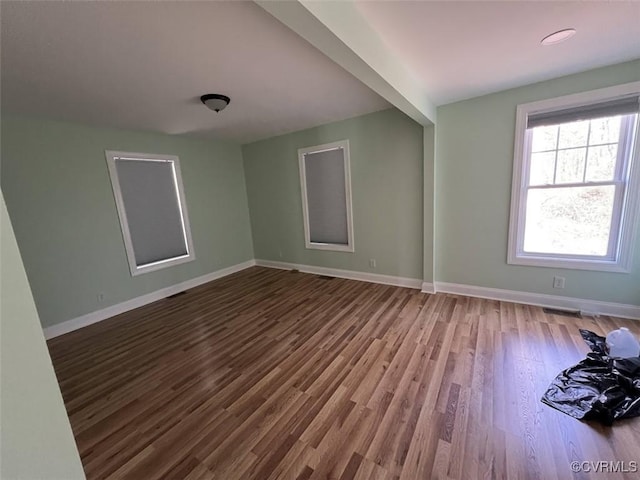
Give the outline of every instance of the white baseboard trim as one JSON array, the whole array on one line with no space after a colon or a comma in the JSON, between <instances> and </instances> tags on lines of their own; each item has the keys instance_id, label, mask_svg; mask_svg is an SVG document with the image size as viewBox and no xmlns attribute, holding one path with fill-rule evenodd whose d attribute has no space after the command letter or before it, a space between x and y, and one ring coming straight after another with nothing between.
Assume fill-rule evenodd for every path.
<instances>
[{"instance_id":1,"label":"white baseboard trim","mask_svg":"<svg viewBox=\"0 0 640 480\"><path fill-rule=\"evenodd\" d=\"M423 282L421 288L422 293L429 293L431 294L436 293L435 286L433 283L425 282Z\"/></svg>"},{"instance_id":2,"label":"white baseboard trim","mask_svg":"<svg viewBox=\"0 0 640 480\"><path fill-rule=\"evenodd\" d=\"M355 271L315 266L275 261L256 259L256 265L265 267L288 270L292 269L296 269L301 272L342 278L403 287L418 289L422 288L423 280L409 278Z\"/></svg>"},{"instance_id":3,"label":"white baseboard trim","mask_svg":"<svg viewBox=\"0 0 640 480\"><path fill-rule=\"evenodd\" d=\"M425 293L441 292L488 299L570 310L579 310L585 314L598 315L609 315L623 318L640 319L640 306L606 302L585 299L517 291L442 282L429 283L416 279L378 274L266 260L250 260L217 271L164 288L52 326L44 328L45 339L50 339L101 321L167 297L251 267L255 265L285 270L296 269L302 272L417 289Z\"/></svg>"},{"instance_id":4,"label":"white baseboard trim","mask_svg":"<svg viewBox=\"0 0 640 480\"><path fill-rule=\"evenodd\" d=\"M607 315L624 318L635 319L640 319L640 306L606 302L562 296L508 290L442 282L436 282L435 287L437 292L456 294L460 295L526 304L559 309L576 310L589 315Z\"/></svg>"},{"instance_id":5,"label":"white baseboard trim","mask_svg":"<svg viewBox=\"0 0 640 480\"><path fill-rule=\"evenodd\" d=\"M211 273L198 277L125 301L97 311L92 312L70 320L44 328L44 334L46 339L50 339L107 319L120 314L162 299L167 297L237 272L256 265L255 260L250 260L245 262L221 269Z\"/></svg>"}]
</instances>

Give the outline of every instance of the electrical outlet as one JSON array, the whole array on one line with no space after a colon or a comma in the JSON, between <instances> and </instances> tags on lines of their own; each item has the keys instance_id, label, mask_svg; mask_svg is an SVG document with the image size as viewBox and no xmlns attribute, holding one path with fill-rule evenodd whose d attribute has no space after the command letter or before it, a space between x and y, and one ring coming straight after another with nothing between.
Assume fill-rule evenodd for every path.
<instances>
[{"instance_id":1,"label":"electrical outlet","mask_svg":"<svg viewBox=\"0 0 640 480\"><path fill-rule=\"evenodd\" d=\"M565 277L555 276L554 275L553 284L553 288L558 289L564 289L565 287Z\"/></svg>"},{"instance_id":2,"label":"electrical outlet","mask_svg":"<svg viewBox=\"0 0 640 480\"><path fill-rule=\"evenodd\" d=\"M374 259L370 259L369 262L369 267L372 268L376 268L376 260Z\"/></svg>"},{"instance_id":3,"label":"electrical outlet","mask_svg":"<svg viewBox=\"0 0 640 480\"><path fill-rule=\"evenodd\" d=\"M97 292L97 301L98 303L102 303L104 300L105 295L104 294L103 292L99 292L98 294Z\"/></svg>"}]
</instances>

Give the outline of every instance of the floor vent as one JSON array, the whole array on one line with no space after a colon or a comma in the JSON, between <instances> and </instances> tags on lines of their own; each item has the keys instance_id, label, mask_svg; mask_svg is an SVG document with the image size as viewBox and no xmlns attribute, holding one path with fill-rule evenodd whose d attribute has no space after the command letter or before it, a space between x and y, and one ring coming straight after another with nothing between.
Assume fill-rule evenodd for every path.
<instances>
[{"instance_id":1,"label":"floor vent","mask_svg":"<svg viewBox=\"0 0 640 480\"><path fill-rule=\"evenodd\" d=\"M186 291L183 291L166 297L166 299L172 299L186 294Z\"/></svg>"},{"instance_id":2,"label":"floor vent","mask_svg":"<svg viewBox=\"0 0 640 480\"><path fill-rule=\"evenodd\" d=\"M556 315L560 315L565 316L577 318L582 318L580 311L573 311L550 308L545 308L547 307L543 308L544 313Z\"/></svg>"},{"instance_id":3,"label":"floor vent","mask_svg":"<svg viewBox=\"0 0 640 480\"><path fill-rule=\"evenodd\" d=\"M324 280L332 280L336 277L322 275L318 275L318 278Z\"/></svg>"},{"instance_id":4,"label":"floor vent","mask_svg":"<svg viewBox=\"0 0 640 480\"><path fill-rule=\"evenodd\" d=\"M288 272L291 273L299 273L299 270L297 269L292 269Z\"/></svg>"}]
</instances>

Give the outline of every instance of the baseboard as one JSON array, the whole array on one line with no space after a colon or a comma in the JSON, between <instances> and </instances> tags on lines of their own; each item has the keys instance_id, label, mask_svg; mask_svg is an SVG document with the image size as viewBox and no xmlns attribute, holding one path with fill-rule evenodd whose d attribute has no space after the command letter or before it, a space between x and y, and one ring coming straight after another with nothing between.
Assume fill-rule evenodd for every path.
<instances>
[{"instance_id":1,"label":"baseboard","mask_svg":"<svg viewBox=\"0 0 640 480\"><path fill-rule=\"evenodd\" d=\"M421 287L421 291L424 293L429 293L431 294L436 293L435 286L433 283L425 282L423 282Z\"/></svg>"},{"instance_id":2,"label":"baseboard","mask_svg":"<svg viewBox=\"0 0 640 480\"><path fill-rule=\"evenodd\" d=\"M266 260L256 260L256 265L265 267L288 270L292 269L296 269L301 272L342 278L403 287L416 289L420 289L423 284L422 280L409 278L363 272L323 267Z\"/></svg>"},{"instance_id":3,"label":"baseboard","mask_svg":"<svg viewBox=\"0 0 640 480\"><path fill-rule=\"evenodd\" d=\"M209 282L226 276L256 265L255 260L250 260L245 262L221 269L214 272L173 285L108 307L97 311L92 312L70 320L44 328L44 334L46 339L50 339L84 327L107 319L120 314L154 302L183 291Z\"/></svg>"},{"instance_id":4,"label":"baseboard","mask_svg":"<svg viewBox=\"0 0 640 480\"><path fill-rule=\"evenodd\" d=\"M256 265L265 267L288 270L296 269L302 272L417 289L425 293L439 292L547 307L581 311L586 314L599 315L609 315L623 318L640 319L640 306L568 297L483 287L443 282L428 283L417 279L314 266L265 260L251 260L192 279L188 280L112 306L54 325L44 328L45 339L50 339L73 331L154 302L183 291L212 281Z\"/></svg>"},{"instance_id":5,"label":"baseboard","mask_svg":"<svg viewBox=\"0 0 640 480\"><path fill-rule=\"evenodd\" d=\"M437 292L449 293L453 294L533 305L538 306L580 311L585 314L594 315L607 315L624 318L635 319L640 319L640 306L606 302L585 299L517 291L442 282L436 282L435 287Z\"/></svg>"}]
</instances>

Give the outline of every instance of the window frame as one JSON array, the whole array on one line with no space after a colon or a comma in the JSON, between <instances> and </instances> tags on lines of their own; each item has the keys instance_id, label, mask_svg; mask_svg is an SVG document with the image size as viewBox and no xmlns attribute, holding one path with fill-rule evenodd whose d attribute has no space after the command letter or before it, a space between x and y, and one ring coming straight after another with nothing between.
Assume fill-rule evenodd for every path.
<instances>
[{"instance_id":1,"label":"window frame","mask_svg":"<svg viewBox=\"0 0 640 480\"><path fill-rule=\"evenodd\" d=\"M353 224L350 161L350 156L349 139L313 146L298 149L298 157L302 203L305 243L305 248L318 250L348 252L353 253L355 250L354 245ZM310 154L323 152L338 149L342 149L343 153L343 157L345 181L345 202L347 222L347 231L348 241L347 245L328 243L312 242L310 238L310 232L307 191L305 155Z\"/></svg>"},{"instance_id":2,"label":"window frame","mask_svg":"<svg viewBox=\"0 0 640 480\"><path fill-rule=\"evenodd\" d=\"M105 153L113 192L129 267L131 275L135 276L146 273L193 261L196 259L193 243L180 165L179 157L174 155L154 154L118 151L107 150ZM115 163L117 159L124 160L159 162L171 162L173 166L174 180L176 188L178 205L182 221L182 227L187 251L187 255L182 255L141 265L137 264L129 227L124 201L121 190L120 183Z\"/></svg>"},{"instance_id":3,"label":"window frame","mask_svg":"<svg viewBox=\"0 0 640 480\"><path fill-rule=\"evenodd\" d=\"M627 96L640 95L640 82L632 82L627 84L517 105L516 116L513 169L509 228L507 264L519 265L628 273L632 266L632 256L640 220L640 195L634 194L640 190L640 114L630 135L626 137L627 144L623 145L619 144L619 151L624 148L629 153L623 166L619 159L616 165L616 178L611 183L622 181L624 186L617 188L611 227L611 232L617 231L616 240L611 234L608 257L560 254L524 253L524 242L527 192L529 188L529 171L531 131L527 129L528 116L594 104ZM585 185L597 186L600 182L587 182L578 184L566 184L566 187ZM618 173L626 168L627 174L621 178Z\"/></svg>"}]
</instances>

